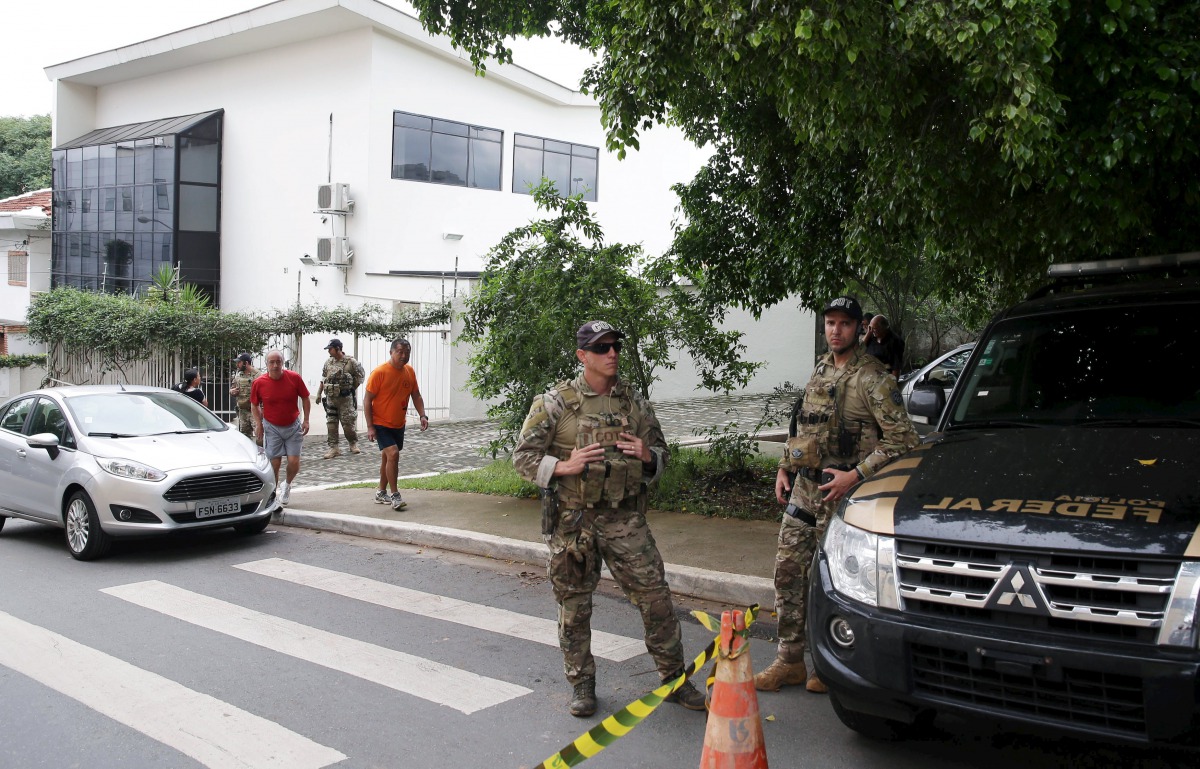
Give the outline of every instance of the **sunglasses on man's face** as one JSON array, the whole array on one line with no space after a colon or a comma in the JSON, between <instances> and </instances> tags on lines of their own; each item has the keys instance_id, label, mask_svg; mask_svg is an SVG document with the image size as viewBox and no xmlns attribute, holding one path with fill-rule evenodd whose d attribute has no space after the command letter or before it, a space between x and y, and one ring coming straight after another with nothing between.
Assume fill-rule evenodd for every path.
<instances>
[{"instance_id":1,"label":"sunglasses on man's face","mask_svg":"<svg viewBox=\"0 0 1200 769\"><path fill-rule=\"evenodd\" d=\"M609 343L597 343L589 345L585 345L582 349L591 352L603 355L608 353L611 348L619 353L622 348L622 341L616 341Z\"/></svg>"}]
</instances>

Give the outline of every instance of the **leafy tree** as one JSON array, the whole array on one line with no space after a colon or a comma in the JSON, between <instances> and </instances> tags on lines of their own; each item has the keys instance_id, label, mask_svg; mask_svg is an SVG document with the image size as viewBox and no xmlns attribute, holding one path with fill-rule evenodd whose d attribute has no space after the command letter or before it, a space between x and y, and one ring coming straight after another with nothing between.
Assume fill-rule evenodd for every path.
<instances>
[{"instance_id":1,"label":"leafy tree","mask_svg":"<svg viewBox=\"0 0 1200 769\"><path fill-rule=\"evenodd\" d=\"M711 145L713 156L692 182L677 187L687 222L678 232L673 252L681 274L706 274L708 290L757 311L794 293L811 308L852 280L873 281L911 269L910 256L921 255L938 297L978 296L983 286L1007 299L1040 273L1049 261L1192 250L1200 243L1200 138L1194 128L1200 106L1200 2L1171 0L913 0L788 3L777 0L578 0L530 3L525 0L415 0L429 30L448 33L482 67L485 59L511 59L504 37L557 35L603 56L582 83L599 101L611 148L636 147L639 132L656 122L673 121L694 141Z\"/></svg>"},{"instance_id":2,"label":"leafy tree","mask_svg":"<svg viewBox=\"0 0 1200 769\"><path fill-rule=\"evenodd\" d=\"M0 198L11 197L51 186L51 121L49 115L40 115L27 118L19 117L0 117Z\"/></svg>"},{"instance_id":3,"label":"leafy tree","mask_svg":"<svg viewBox=\"0 0 1200 769\"><path fill-rule=\"evenodd\" d=\"M639 246L603 243L603 233L579 195L561 199L551 183L545 182L532 192L536 203L551 216L508 232L488 254L478 290L466 300L460 342L471 347L469 386L480 399L496 400L487 413L500 422L499 436L488 445L493 456L511 448L534 396L548 389L554 382L574 376L578 368L575 333L579 326L591 319L605 319L626 333L621 359L621 372L641 394L649 396L658 370L675 368L674 345L684 349L694 359L705 388L724 391L743 386L760 364L740 361L742 333L716 329L725 314L718 306L697 299L693 292L679 285L662 289L638 273L649 267Z\"/></svg>"}]
</instances>

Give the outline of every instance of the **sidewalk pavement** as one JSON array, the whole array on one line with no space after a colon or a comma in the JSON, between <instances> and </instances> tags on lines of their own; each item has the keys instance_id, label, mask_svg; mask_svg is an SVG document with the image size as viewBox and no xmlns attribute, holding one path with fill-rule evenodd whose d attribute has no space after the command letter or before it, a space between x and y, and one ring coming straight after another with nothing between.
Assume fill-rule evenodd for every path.
<instances>
[{"instance_id":1,"label":"sidewalk pavement","mask_svg":"<svg viewBox=\"0 0 1200 769\"><path fill-rule=\"evenodd\" d=\"M540 501L447 491L403 490L407 507L399 512L374 502L372 488L297 488L292 493L289 505L276 520L286 525L394 541L545 567L549 552L540 535ZM769 610L775 602L772 579L778 523L725 519L650 510L646 518L665 562L668 582L673 592L741 607L756 603ZM602 576L611 580L606 568Z\"/></svg>"},{"instance_id":2,"label":"sidewalk pavement","mask_svg":"<svg viewBox=\"0 0 1200 769\"><path fill-rule=\"evenodd\" d=\"M520 562L544 569L549 552L540 535L540 505L539 501L463 493L417 490L402 491L409 507L399 512L373 502L373 488L341 489L329 487L379 479L379 450L360 436L360 454L349 454L345 438L340 439L340 456L325 461L326 435L305 438L300 470L289 503L279 520L283 524L413 544ZM778 523L708 518L695 515L651 511L647 518L666 565L672 591L726 604L773 606L774 594L772 582ZM400 458L400 475L432 474L484 467L492 460L479 452L496 434L496 424L486 421L434 422L427 431L407 430ZM697 432L737 421L741 429L751 431L763 412L766 395L705 397L654 404L668 441L685 444L698 442Z\"/></svg>"}]
</instances>

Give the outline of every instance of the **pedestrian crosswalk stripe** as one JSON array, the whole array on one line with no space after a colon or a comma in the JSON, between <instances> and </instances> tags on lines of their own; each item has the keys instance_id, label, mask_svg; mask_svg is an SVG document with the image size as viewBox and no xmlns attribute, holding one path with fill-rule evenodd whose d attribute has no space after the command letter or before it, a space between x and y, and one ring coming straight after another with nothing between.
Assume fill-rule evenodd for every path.
<instances>
[{"instance_id":1,"label":"pedestrian crosswalk stripe","mask_svg":"<svg viewBox=\"0 0 1200 769\"><path fill-rule=\"evenodd\" d=\"M206 767L240 767L244 769L318 769L344 760L346 755L315 742L280 725L46 629L0 611L0 665L8 667L182 753Z\"/></svg>"},{"instance_id":2,"label":"pedestrian crosswalk stripe","mask_svg":"<svg viewBox=\"0 0 1200 769\"><path fill-rule=\"evenodd\" d=\"M559 642L556 621L406 588L354 575L276 558L235 565L239 569L287 581L396 610L408 612L558 648ZM593 630L591 648L594 655L614 661L625 661L646 652L645 641Z\"/></svg>"},{"instance_id":3,"label":"pedestrian crosswalk stripe","mask_svg":"<svg viewBox=\"0 0 1200 769\"><path fill-rule=\"evenodd\" d=\"M147 581L107 588L103 592L151 610L285 654L364 679L468 714L531 693L530 689L409 654L342 636L157 581Z\"/></svg>"}]
</instances>

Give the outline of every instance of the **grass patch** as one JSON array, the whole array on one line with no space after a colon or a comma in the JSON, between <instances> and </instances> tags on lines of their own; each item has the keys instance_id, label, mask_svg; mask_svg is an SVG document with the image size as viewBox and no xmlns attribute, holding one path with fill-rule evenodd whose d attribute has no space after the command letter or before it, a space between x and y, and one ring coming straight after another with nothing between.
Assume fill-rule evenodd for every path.
<instances>
[{"instance_id":1,"label":"grass patch","mask_svg":"<svg viewBox=\"0 0 1200 769\"><path fill-rule=\"evenodd\" d=\"M654 509L690 513L708 516L763 520L778 520L781 510L774 497L775 459L755 457L742 467L733 469L719 456L701 450L672 446L672 459L650 495L649 506ZM538 498L538 487L518 476L510 460L497 460L482 468L422 478L402 479L397 482L398 488L465 492L524 498ZM375 487L374 483L363 483L354 487Z\"/></svg>"}]
</instances>

